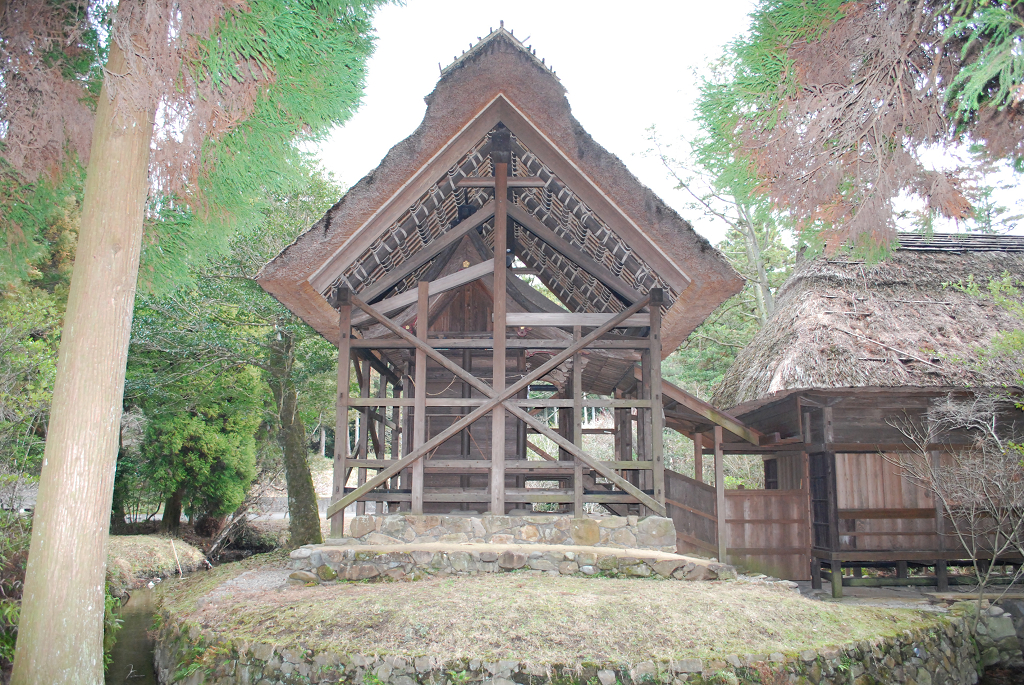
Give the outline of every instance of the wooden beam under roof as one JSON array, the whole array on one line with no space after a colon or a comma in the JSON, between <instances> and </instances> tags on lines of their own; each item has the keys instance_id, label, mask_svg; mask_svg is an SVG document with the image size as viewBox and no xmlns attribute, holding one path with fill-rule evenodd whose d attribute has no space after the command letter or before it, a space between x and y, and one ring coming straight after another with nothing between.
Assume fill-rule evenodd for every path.
<instances>
[{"instance_id":1,"label":"wooden beam under roof","mask_svg":"<svg viewBox=\"0 0 1024 685\"><path fill-rule=\"evenodd\" d=\"M508 177L507 182L507 188L545 187L548 183L538 176L531 176L529 177ZM495 179L492 175L488 177L466 177L455 183L456 187L463 188L491 188L495 187Z\"/></svg>"},{"instance_id":2,"label":"wooden beam under roof","mask_svg":"<svg viewBox=\"0 0 1024 685\"><path fill-rule=\"evenodd\" d=\"M620 278L567 240L556 234L533 215L517 205L511 204L507 207L509 217L603 283L627 304L631 304L642 299L642 295Z\"/></svg>"},{"instance_id":3,"label":"wooden beam under roof","mask_svg":"<svg viewBox=\"0 0 1024 685\"><path fill-rule=\"evenodd\" d=\"M378 298L420 267L449 247L456 244L458 240L471 231L479 227L494 215L494 201L490 200L476 212L443 235L422 248L376 282L359 293L361 299L371 304Z\"/></svg>"},{"instance_id":4,"label":"wooden beam under roof","mask_svg":"<svg viewBox=\"0 0 1024 685\"><path fill-rule=\"evenodd\" d=\"M473 281L493 271L493 261L478 264L468 267L447 276L429 282L429 296L434 296L461 286ZM410 290L398 295L380 301L377 305L378 310L383 313L388 314L411 305L417 302L417 291ZM363 314L352 319L352 325L357 326L374 320L369 315Z\"/></svg>"}]
</instances>

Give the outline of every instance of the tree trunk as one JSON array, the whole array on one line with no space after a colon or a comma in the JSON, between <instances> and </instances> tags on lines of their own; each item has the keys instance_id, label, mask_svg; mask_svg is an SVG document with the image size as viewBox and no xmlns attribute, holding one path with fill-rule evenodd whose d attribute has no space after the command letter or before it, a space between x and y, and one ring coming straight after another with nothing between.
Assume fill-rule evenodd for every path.
<instances>
[{"instance_id":1,"label":"tree trunk","mask_svg":"<svg viewBox=\"0 0 1024 685\"><path fill-rule=\"evenodd\" d=\"M294 339L284 331L272 335L270 343L270 384L276 403L279 421L278 441L283 451L289 510L289 529L292 546L323 543L317 497L308 463L305 430L297 407L297 393L291 372L294 361Z\"/></svg>"},{"instance_id":2,"label":"tree trunk","mask_svg":"<svg viewBox=\"0 0 1024 685\"><path fill-rule=\"evenodd\" d=\"M179 487L165 502L161 525L161 531L177 536L180 530L180 523L182 508L183 498L185 494L185 487Z\"/></svg>"},{"instance_id":3,"label":"tree trunk","mask_svg":"<svg viewBox=\"0 0 1024 685\"><path fill-rule=\"evenodd\" d=\"M754 272L758 303L760 323L764 326L774 313L774 298L771 291L761 246L754 225L753 218L748 207L737 201L736 205L740 215L740 221L743 225L746 250L748 262L748 268Z\"/></svg>"},{"instance_id":4,"label":"tree trunk","mask_svg":"<svg viewBox=\"0 0 1024 685\"><path fill-rule=\"evenodd\" d=\"M148 163L153 127L153 113L128 109L123 128L113 120L114 107L105 84L99 98L87 175L79 238L66 312L27 567L12 683L103 683L104 674L102 649L107 538L121 414L126 362L136 288L147 188ZM113 73L125 73L127 68L121 48L112 42L107 67Z\"/></svg>"}]
</instances>

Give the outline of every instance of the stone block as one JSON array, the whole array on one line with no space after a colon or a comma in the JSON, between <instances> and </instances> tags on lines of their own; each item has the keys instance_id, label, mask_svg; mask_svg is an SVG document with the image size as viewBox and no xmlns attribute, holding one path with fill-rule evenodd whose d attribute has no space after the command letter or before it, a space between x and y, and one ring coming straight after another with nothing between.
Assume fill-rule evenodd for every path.
<instances>
[{"instance_id":1,"label":"stone block","mask_svg":"<svg viewBox=\"0 0 1024 685\"><path fill-rule=\"evenodd\" d=\"M558 570L560 574L567 575L575 573L579 568L577 563L569 561L565 561L558 564Z\"/></svg>"},{"instance_id":2,"label":"stone block","mask_svg":"<svg viewBox=\"0 0 1024 685\"><path fill-rule=\"evenodd\" d=\"M570 532L573 544L581 546L592 546L600 543L600 528L597 521L590 519L571 519Z\"/></svg>"},{"instance_id":3,"label":"stone block","mask_svg":"<svg viewBox=\"0 0 1024 685\"><path fill-rule=\"evenodd\" d=\"M312 549L302 547L294 550L289 554L289 558L293 560L300 560L309 558L312 553Z\"/></svg>"},{"instance_id":4,"label":"stone block","mask_svg":"<svg viewBox=\"0 0 1024 685\"><path fill-rule=\"evenodd\" d=\"M1016 631L1011 617L1007 615L1000 615L1002 616L988 618L986 622L989 636L993 641L997 641L1007 637L1016 637ZM981 628L981 624L979 624L979 629Z\"/></svg>"},{"instance_id":5,"label":"stone block","mask_svg":"<svg viewBox=\"0 0 1024 685\"><path fill-rule=\"evenodd\" d=\"M406 524L418 535L424 535L441 524L441 517L433 515L405 515Z\"/></svg>"},{"instance_id":6,"label":"stone block","mask_svg":"<svg viewBox=\"0 0 1024 685\"><path fill-rule=\"evenodd\" d=\"M498 553L494 552L481 552L479 556L481 562L496 562L498 559Z\"/></svg>"},{"instance_id":7,"label":"stone block","mask_svg":"<svg viewBox=\"0 0 1024 685\"><path fill-rule=\"evenodd\" d=\"M296 580L305 583L319 583L319 579L317 575L311 572L302 570L292 572L289 576L289 579Z\"/></svg>"},{"instance_id":8,"label":"stone block","mask_svg":"<svg viewBox=\"0 0 1024 685\"><path fill-rule=\"evenodd\" d=\"M403 541L393 537L379 533L375 532L365 535L365 543L371 545L393 545L402 544Z\"/></svg>"},{"instance_id":9,"label":"stone block","mask_svg":"<svg viewBox=\"0 0 1024 685\"><path fill-rule=\"evenodd\" d=\"M364 580L378 576L380 572L374 564L364 563L358 563L350 566L345 569L345 580Z\"/></svg>"},{"instance_id":10,"label":"stone block","mask_svg":"<svg viewBox=\"0 0 1024 685\"><path fill-rule=\"evenodd\" d=\"M588 565L592 566L597 564L597 555L593 553L577 553L575 560L580 566Z\"/></svg>"},{"instance_id":11,"label":"stone block","mask_svg":"<svg viewBox=\"0 0 1024 685\"><path fill-rule=\"evenodd\" d=\"M336 579L338 575L335 570L326 564L322 564L317 569L317 574L321 580L328 581L332 581Z\"/></svg>"},{"instance_id":12,"label":"stone block","mask_svg":"<svg viewBox=\"0 0 1024 685\"><path fill-rule=\"evenodd\" d=\"M617 677L615 671L607 669L599 670L597 674L598 679L601 685L615 685L617 681Z\"/></svg>"},{"instance_id":13,"label":"stone block","mask_svg":"<svg viewBox=\"0 0 1024 685\"><path fill-rule=\"evenodd\" d=\"M472 525L469 517L461 516L442 516L442 526L450 533L464 533L469 534L472 530Z\"/></svg>"},{"instance_id":14,"label":"stone block","mask_svg":"<svg viewBox=\"0 0 1024 685\"><path fill-rule=\"evenodd\" d=\"M557 566L551 561L541 558L543 559L532 559L528 562L531 569L543 571L558 571Z\"/></svg>"},{"instance_id":15,"label":"stone block","mask_svg":"<svg viewBox=\"0 0 1024 685\"><path fill-rule=\"evenodd\" d=\"M488 534L480 518L473 517L470 520L471 529L470 534L475 538L483 539Z\"/></svg>"},{"instance_id":16,"label":"stone block","mask_svg":"<svg viewBox=\"0 0 1024 685\"><path fill-rule=\"evenodd\" d=\"M460 532L456 533L450 533L439 536L439 542L444 543L466 543L469 539L465 533Z\"/></svg>"},{"instance_id":17,"label":"stone block","mask_svg":"<svg viewBox=\"0 0 1024 685\"><path fill-rule=\"evenodd\" d=\"M524 553L511 551L506 551L501 554L498 559L498 565L504 569L519 569L524 567L527 562L527 557Z\"/></svg>"},{"instance_id":18,"label":"stone block","mask_svg":"<svg viewBox=\"0 0 1024 685\"><path fill-rule=\"evenodd\" d=\"M396 538L403 538L408 526L405 515L390 515L383 518L378 532Z\"/></svg>"},{"instance_id":19,"label":"stone block","mask_svg":"<svg viewBox=\"0 0 1024 685\"><path fill-rule=\"evenodd\" d=\"M700 581L713 579L713 575L706 566L700 565L696 565L693 569L687 573L686 580L691 581Z\"/></svg>"},{"instance_id":20,"label":"stone block","mask_svg":"<svg viewBox=\"0 0 1024 685\"><path fill-rule=\"evenodd\" d=\"M556 528L547 528L543 530L543 537L545 542L551 544L563 544L569 541L569 537L567 532Z\"/></svg>"},{"instance_id":21,"label":"stone block","mask_svg":"<svg viewBox=\"0 0 1024 685\"><path fill-rule=\"evenodd\" d=\"M512 523L512 519L508 516L495 515L493 516L486 516L481 519L482 526L489 535L497 532L503 531L511 527Z\"/></svg>"},{"instance_id":22,"label":"stone block","mask_svg":"<svg viewBox=\"0 0 1024 685\"><path fill-rule=\"evenodd\" d=\"M626 548L635 548L637 544L636 537L630 528L620 528L613 531L609 537L609 543L618 546Z\"/></svg>"},{"instance_id":23,"label":"stone block","mask_svg":"<svg viewBox=\"0 0 1024 685\"><path fill-rule=\"evenodd\" d=\"M490 536L489 542L492 544L502 544L506 545L514 543L514 536L510 534L505 534L495 533Z\"/></svg>"},{"instance_id":24,"label":"stone block","mask_svg":"<svg viewBox=\"0 0 1024 685\"><path fill-rule=\"evenodd\" d=\"M600 528L615 529L623 527L627 525L627 521L626 517L616 516L609 516L605 517L602 517L596 520Z\"/></svg>"},{"instance_id":25,"label":"stone block","mask_svg":"<svg viewBox=\"0 0 1024 685\"><path fill-rule=\"evenodd\" d=\"M685 560L663 560L653 564L653 570L659 575L666 578L671 577L674 572L678 568L685 565Z\"/></svg>"},{"instance_id":26,"label":"stone block","mask_svg":"<svg viewBox=\"0 0 1024 685\"><path fill-rule=\"evenodd\" d=\"M450 565L453 570L461 572L466 572L472 570L476 570L476 564L472 559L468 552L451 552L448 556Z\"/></svg>"},{"instance_id":27,"label":"stone block","mask_svg":"<svg viewBox=\"0 0 1024 685\"><path fill-rule=\"evenodd\" d=\"M538 529L535 525L524 525L518 532L518 537L528 543L536 543L540 541L541 537L540 531Z\"/></svg>"},{"instance_id":28,"label":"stone block","mask_svg":"<svg viewBox=\"0 0 1024 685\"><path fill-rule=\"evenodd\" d=\"M583 565L579 567L579 571L585 575L590 576L594 575L599 571L596 567L592 565Z\"/></svg>"},{"instance_id":29,"label":"stone block","mask_svg":"<svg viewBox=\"0 0 1024 685\"><path fill-rule=\"evenodd\" d=\"M418 550L410 553L410 555L414 563L421 566L426 566L432 561L434 554L433 552L424 550Z\"/></svg>"},{"instance_id":30,"label":"stone block","mask_svg":"<svg viewBox=\"0 0 1024 685\"><path fill-rule=\"evenodd\" d=\"M658 547L675 544L676 533L673 521L667 517L649 516L638 523L639 543L644 547Z\"/></svg>"},{"instance_id":31,"label":"stone block","mask_svg":"<svg viewBox=\"0 0 1024 685\"><path fill-rule=\"evenodd\" d=\"M617 570L619 566L619 558L613 555L603 555L597 561L597 567L601 570Z\"/></svg>"},{"instance_id":32,"label":"stone block","mask_svg":"<svg viewBox=\"0 0 1024 685\"><path fill-rule=\"evenodd\" d=\"M376 523L373 516L355 516L351 521L349 528L349 535L354 538L361 538L370 533L376 531Z\"/></svg>"},{"instance_id":33,"label":"stone block","mask_svg":"<svg viewBox=\"0 0 1024 685\"><path fill-rule=\"evenodd\" d=\"M640 577L650 577L653 573L652 568L645 563L638 563L640 564L631 565L624 568L623 571L627 576Z\"/></svg>"}]
</instances>

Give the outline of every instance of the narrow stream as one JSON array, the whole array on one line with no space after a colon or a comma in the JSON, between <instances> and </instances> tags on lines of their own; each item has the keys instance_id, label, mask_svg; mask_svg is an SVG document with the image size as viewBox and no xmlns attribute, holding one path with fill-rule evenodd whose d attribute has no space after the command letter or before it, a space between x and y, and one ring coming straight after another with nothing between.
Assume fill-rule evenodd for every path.
<instances>
[{"instance_id":1,"label":"narrow stream","mask_svg":"<svg viewBox=\"0 0 1024 685\"><path fill-rule=\"evenodd\" d=\"M153 625L155 606L153 591L144 587L132 591L129 600L121 609L122 627L117 635L117 640L112 650L112 662L106 673L105 685L157 685L157 679L154 671L153 658L154 642L150 636Z\"/></svg>"}]
</instances>

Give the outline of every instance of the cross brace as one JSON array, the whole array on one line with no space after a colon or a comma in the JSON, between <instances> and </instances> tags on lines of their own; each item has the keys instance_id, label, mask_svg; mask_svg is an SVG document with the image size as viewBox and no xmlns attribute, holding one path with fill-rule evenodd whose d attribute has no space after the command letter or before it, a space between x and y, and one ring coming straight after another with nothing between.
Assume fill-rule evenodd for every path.
<instances>
[{"instance_id":1,"label":"cross brace","mask_svg":"<svg viewBox=\"0 0 1024 685\"><path fill-rule=\"evenodd\" d=\"M554 369L578 351L596 340L649 303L649 297L643 298L564 350L554 356L546 363L534 369L518 381L500 392L471 374L423 341L417 338L353 294L350 301L398 336L412 343L435 361L488 397L488 401L409 453L328 507L326 516L330 517L427 454L491 411L500 406L544 435L588 466L651 509L664 516L666 512L664 505L619 476L615 470L564 438L524 410L506 401Z\"/></svg>"}]
</instances>

